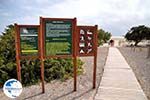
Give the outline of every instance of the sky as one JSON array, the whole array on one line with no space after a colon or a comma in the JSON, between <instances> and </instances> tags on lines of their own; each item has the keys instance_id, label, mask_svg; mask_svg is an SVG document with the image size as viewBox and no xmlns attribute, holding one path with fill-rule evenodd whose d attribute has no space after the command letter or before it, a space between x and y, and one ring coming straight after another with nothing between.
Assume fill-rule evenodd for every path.
<instances>
[{"instance_id":1,"label":"sky","mask_svg":"<svg viewBox=\"0 0 150 100\"><path fill-rule=\"evenodd\" d=\"M150 26L150 0L0 0L0 33L3 32L7 25L14 24L14 23L21 24L39 24L39 18L40 16L44 17L57 18L72 18L76 17L77 19L77 25L98 25L98 28L110 32L114 36L121 36L127 33L127 31L131 29L130 28L134 26L143 25Z\"/></svg>"}]
</instances>

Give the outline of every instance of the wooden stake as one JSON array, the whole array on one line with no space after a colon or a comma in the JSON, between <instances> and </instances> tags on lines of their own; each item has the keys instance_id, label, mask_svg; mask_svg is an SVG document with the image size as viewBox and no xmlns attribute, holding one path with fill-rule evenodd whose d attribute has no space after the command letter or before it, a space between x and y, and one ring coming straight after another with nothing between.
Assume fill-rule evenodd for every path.
<instances>
[{"instance_id":1,"label":"wooden stake","mask_svg":"<svg viewBox=\"0 0 150 100\"><path fill-rule=\"evenodd\" d=\"M45 93L45 89L44 80L44 61L45 60L41 59L41 76L42 88L42 93Z\"/></svg>"},{"instance_id":2,"label":"wooden stake","mask_svg":"<svg viewBox=\"0 0 150 100\"><path fill-rule=\"evenodd\" d=\"M43 55L44 52L43 47L44 49L43 42L44 42L43 38L44 34L43 36L43 31L42 27L43 29L42 24L43 24L42 21L42 17L40 17L40 53L41 67L41 75L42 89L42 93L45 93L45 89L44 80L44 56L43 58L44 54Z\"/></svg>"},{"instance_id":3,"label":"wooden stake","mask_svg":"<svg viewBox=\"0 0 150 100\"><path fill-rule=\"evenodd\" d=\"M19 42L20 38L19 40L19 36L18 32L19 34L19 29L17 24L15 24L15 40L16 54L16 61L17 67L16 65L17 69L17 78L21 83L21 73L20 60L20 49L19 46L20 48L19 44L20 46Z\"/></svg>"},{"instance_id":4,"label":"wooden stake","mask_svg":"<svg viewBox=\"0 0 150 100\"><path fill-rule=\"evenodd\" d=\"M96 88L96 75L97 61L97 31L98 27L99 26L95 25L95 32L94 37L95 35L94 46L95 46L94 49L95 47L94 51L95 49L94 56L94 61L93 74L93 89Z\"/></svg>"},{"instance_id":5,"label":"wooden stake","mask_svg":"<svg viewBox=\"0 0 150 100\"><path fill-rule=\"evenodd\" d=\"M78 90L77 89L77 58L75 56L73 60L74 66L74 91Z\"/></svg>"},{"instance_id":6,"label":"wooden stake","mask_svg":"<svg viewBox=\"0 0 150 100\"><path fill-rule=\"evenodd\" d=\"M77 33L76 35L77 29L76 23L76 19L75 17L73 22L74 28L73 26L74 30L73 33L74 39L73 37L74 41L73 39L74 46L73 44L74 47L72 48L74 48L73 53L73 59L74 73L74 91L78 90L77 89L77 41L76 43L77 37Z\"/></svg>"}]
</instances>

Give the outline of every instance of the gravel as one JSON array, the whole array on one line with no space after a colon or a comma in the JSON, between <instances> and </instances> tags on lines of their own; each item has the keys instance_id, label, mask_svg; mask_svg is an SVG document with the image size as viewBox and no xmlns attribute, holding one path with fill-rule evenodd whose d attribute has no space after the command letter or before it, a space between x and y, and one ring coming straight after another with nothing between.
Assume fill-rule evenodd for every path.
<instances>
[{"instance_id":1,"label":"gravel","mask_svg":"<svg viewBox=\"0 0 150 100\"><path fill-rule=\"evenodd\" d=\"M106 47L99 47L98 51L97 68L97 84L96 89L92 89L92 85L93 71L93 57L82 57L81 59L85 62L84 67L84 72L83 74L78 76L77 79L77 91L75 92L73 92L73 79L66 80L65 82L61 82L60 80L55 80L50 83L45 83L45 92L43 95L41 92L41 84L33 85L28 87L24 87L23 90L22 94L17 98L15 99L20 100L93 100L94 97L97 91L103 72L103 68L105 64L108 52L108 48ZM5 96L5 95L1 90L0 92L0 99L3 100L9 100L9 98Z\"/></svg>"},{"instance_id":2,"label":"gravel","mask_svg":"<svg viewBox=\"0 0 150 100\"><path fill-rule=\"evenodd\" d=\"M134 51L133 47L131 50L131 47L120 47L119 49L129 64L133 70L138 80L141 85L141 86L148 98L150 100L150 57L148 60L147 55L147 50L149 50L145 47L136 47Z\"/></svg>"}]
</instances>

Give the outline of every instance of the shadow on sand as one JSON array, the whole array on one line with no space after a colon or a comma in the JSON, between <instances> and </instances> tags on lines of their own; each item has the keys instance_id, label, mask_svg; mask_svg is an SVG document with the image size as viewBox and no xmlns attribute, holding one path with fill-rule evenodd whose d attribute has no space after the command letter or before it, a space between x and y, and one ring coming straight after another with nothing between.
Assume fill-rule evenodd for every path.
<instances>
[{"instance_id":1,"label":"shadow on sand","mask_svg":"<svg viewBox=\"0 0 150 100\"><path fill-rule=\"evenodd\" d=\"M35 94L31 96L25 98L22 100L31 99L32 98L40 95L44 93L41 92L36 94Z\"/></svg>"},{"instance_id":2,"label":"shadow on sand","mask_svg":"<svg viewBox=\"0 0 150 100\"><path fill-rule=\"evenodd\" d=\"M79 91L79 90L75 92L73 91L71 91L58 97L51 99L54 100L58 100L65 97L65 96L72 95L72 99L70 100L74 100L79 98L83 96L84 95L85 95L90 92L94 90L92 89L88 89L88 90L82 93L78 94L75 93ZM73 94L74 94L74 95L73 96Z\"/></svg>"}]
</instances>

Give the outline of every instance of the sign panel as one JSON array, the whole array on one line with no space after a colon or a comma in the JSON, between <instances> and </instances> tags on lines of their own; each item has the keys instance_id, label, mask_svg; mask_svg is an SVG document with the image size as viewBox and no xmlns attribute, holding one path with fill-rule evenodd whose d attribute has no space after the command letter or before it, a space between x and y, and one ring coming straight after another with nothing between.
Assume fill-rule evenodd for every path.
<instances>
[{"instance_id":1,"label":"sign panel","mask_svg":"<svg viewBox=\"0 0 150 100\"><path fill-rule=\"evenodd\" d=\"M21 56L29 56L27 55L32 56L37 56L38 54L38 27L20 27L20 44Z\"/></svg>"},{"instance_id":2,"label":"sign panel","mask_svg":"<svg viewBox=\"0 0 150 100\"><path fill-rule=\"evenodd\" d=\"M45 20L45 50L46 56L50 56L63 55L71 55L72 53L72 20Z\"/></svg>"},{"instance_id":3,"label":"sign panel","mask_svg":"<svg viewBox=\"0 0 150 100\"><path fill-rule=\"evenodd\" d=\"M79 56L94 56L94 50L98 47L94 46L97 45L95 43L97 42L94 42L98 39L95 38L96 32L96 27L94 26L79 26L77 27L78 29L77 33L78 31L78 40L77 38L78 42L78 50L77 51Z\"/></svg>"}]
</instances>

